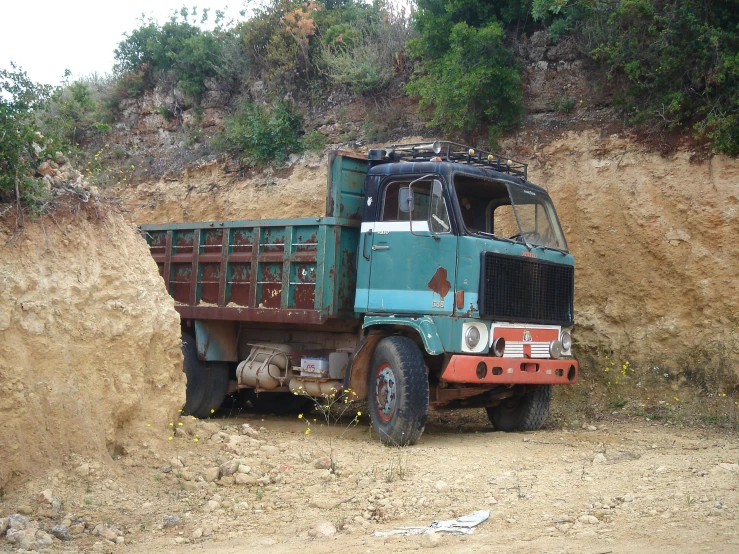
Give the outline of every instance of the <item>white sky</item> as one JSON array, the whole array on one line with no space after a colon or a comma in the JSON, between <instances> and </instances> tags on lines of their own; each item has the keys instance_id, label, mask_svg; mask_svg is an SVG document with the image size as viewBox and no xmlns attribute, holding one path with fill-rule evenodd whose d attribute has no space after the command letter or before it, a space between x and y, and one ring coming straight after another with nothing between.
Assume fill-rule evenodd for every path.
<instances>
[{"instance_id":1,"label":"white sky","mask_svg":"<svg viewBox=\"0 0 739 554\"><path fill-rule=\"evenodd\" d=\"M114 50L123 38L123 33L134 30L142 13L153 16L161 22L166 21L172 10L179 10L183 4L183 0L66 0L8 0L0 10L0 68L8 69L11 61L19 64L33 81L55 85L61 82L65 69L70 69L75 77L83 76L95 71L101 74L110 73L114 62ZM217 3L207 0L186 2L187 6L198 5L198 15L204 7L211 7L210 20L214 18L216 9L226 9L226 1ZM234 0L227 12L232 18L238 18L238 13L242 8L242 0Z\"/></svg>"},{"instance_id":2,"label":"white sky","mask_svg":"<svg viewBox=\"0 0 739 554\"><path fill-rule=\"evenodd\" d=\"M173 10L178 10L184 5L198 7L198 15L205 8L210 7L210 22L214 19L217 8L226 11L227 18L240 19L238 12L244 8L244 0L231 0L229 8L228 0L216 3L211 0L190 1L176 0L53 0L6 0L0 9L0 69L9 69L10 62L14 62L27 72L29 77L36 82L57 85L61 82L65 69L70 69L75 77L85 76L95 71L101 74L110 73L114 62L114 50L123 38L123 33L134 30L142 13L153 16L162 24ZM247 5L254 5L260 2L252 1ZM408 0L395 0L402 3Z\"/></svg>"}]
</instances>

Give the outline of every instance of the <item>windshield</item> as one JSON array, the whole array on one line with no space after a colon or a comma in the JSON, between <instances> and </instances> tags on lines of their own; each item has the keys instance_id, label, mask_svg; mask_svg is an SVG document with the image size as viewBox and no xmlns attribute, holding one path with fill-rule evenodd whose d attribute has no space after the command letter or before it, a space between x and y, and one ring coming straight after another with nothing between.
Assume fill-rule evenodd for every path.
<instances>
[{"instance_id":1,"label":"windshield","mask_svg":"<svg viewBox=\"0 0 739 554\"><path fill-rule=\"evenodd\" d=\"M471 234L493 235L497 237L525 243L534 246L541 246L566 251L567 246L550 197L544 193L499 181L490 181L457 174L454 181L457 197L465 228Z\"/></svg>"}]
</instances>

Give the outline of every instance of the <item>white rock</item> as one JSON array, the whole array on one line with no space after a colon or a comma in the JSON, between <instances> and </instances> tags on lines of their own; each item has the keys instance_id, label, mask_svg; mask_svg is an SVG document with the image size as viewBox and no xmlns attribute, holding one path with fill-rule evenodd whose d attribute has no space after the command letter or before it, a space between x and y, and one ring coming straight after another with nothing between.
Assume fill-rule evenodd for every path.
<instances>
[{"instance_id":1,"label":"white rock","mask_svg":"<svg viewBox=\"0 0 739 554\"><path fill-rule=\"evenodd\" d=\"M603 464L607 463L607 459L603 453L598 453L594 456L593 461L593 465Z\"/></svg>"},{"instance_id":2,"label":"white rock","mask_svg":"<svg viewBox=\"0 0 739 554\"><path fill-rule=\"evenodd\" d=\"M655 471L655 473L663 474L669 471L669 468L665 466L659 466Z\"/></svg>"},{"instance_id":3,"label":"white rock","mask_svg":"<svg viewBox=\"0 0 739 554\"><path fill-rule=\"evenodd\" d=\"M720 463L716 469L720 471L719 472L723 471L732 473L736 473L739 472L739 464L733 463Z\"/></svg>"},{"instance_id":4,"label":"white rock","mask_svg":"<svg viewBox=\"0 0 739 554\"><path fill-rule=\"evenodd\" d=\"M590 431L596 431L597 429L597 427L592 425L588 425L590 426L587 426L587 430Z\"/></svg>"},{"instance_id":5,"label":"white rock","mask_svg":"<svg viewBox=\"0 0 739 554\"><path fill-rule=\"evenodd\" d=\"M251 467L247 465L241 464L240 464L238 468L238 473L247 474L251 473Z\"/></svg>"},{"instance_id":6,"label":"white rock","mask_svg":"<svg viewBox=\"0 0 739 554\"><path fill-rule=\"evenodd\" d=\"M324 537L333 535L336 533L336 529L332 522L324 521L320 521L322 522L317 522L309 532L309 535L313 537Z\"/></svg>"},{"instance_id":7,"label":"white rock","mask_svg":"<svg viewBox=\"0 0 739 554\"><path fill-rule=\"evenodd\" d=\"M192 533L191 538L195 540L196 540L200 539L203 535L203 530L202 528L198 528Z\"/></svg>"},{"instance_id":8,"label":"white rock","mask_svg":"<svg viewBox=\"0 0 739 554\"><path fill-rule=\"evenodd\" d=\"M203 479L208 482L212 482L217 480L220 476L220 468L218 467L206 468L202 473Z\"/></svg>"},{"instance_id":9,"label":"white rock","mask_svg":"<svg viewBox=\"0 0 739 554\"><path fill-rule=\"evenodd\" d=\"M445 482L440 480L435 483L434 487L437 491L442 492L449 490L449 485Z\"/></svg>"},{"instance_id":10,"label":"white rock","mask_svg":"<svg viewBox=\"0 0 739 554\"><path fill-rule=\"evenodd\" d=\"M585 524L589 524L596 525L600 523L600 522L597 517L590 515L581 515L578 519L579 522Z\"/></svg>"},{"instance_id":11,"label":"white rock","mask_svg":"<svg viewBox=\"0 0 739 554\"><path fill-rule=\"evenodd\" d=\"M36 548L41 549L47 548L52 546L54 542L53 537L49 534L43 531L39 530L36 534L35 539L35 544Z\"/></svg>"},{"instance_id":12,"label":"white rock","mask_svg":"<svg viewBox=\"0 0 739 554\"><path fill-rule=\"evenodd\" d=\"M221 476L227 476L232 475L237 472L241 462L241 459L236 458L224 463L220 467L220 472Z\"/></svg>"},{"instance_id":13,"label":"white rock","mask_svg":"<svg viewBox=\"0 0 739 554\"><path fill-rule=\"evenodd\" d=\"M221 504L218 502L214 500L209 500L206 504L204 508L205 512L212 512L220 508Z\"/></svg>"},{"instance_id":14,"label":"white rock","mask_svg":"<svg viewBox=\"0 0 739 554\"><path fill-rule=\"evenodd\" d=\"M42 504L51 504L53 500L53 493L51 489L47 489L40 492L37 497L37 503Z\"/></svg>"},{"instance_id":15,"label":"white rock","mask_svg":"<svg viewBox=\"0 0 739 554\"><path fill-rule=\"evenodd\" d=\"M259 435L259 431L258 431L250 426L250 425L246 423L241 425L240 430L241 435L245 435L253 438L257 438Z\"/></svg>"},{"instance_id":16,"label":"white rock","mask_svg":"<svg viewBox=\"0 0 739 554\"><path fill-rule=\"evenodd\" d=\"M437 533L429 533L422 535L421 542L422 548L432 548L437 547L441 544L442 540L442 536Z\"/></svg>"}]
</instances>

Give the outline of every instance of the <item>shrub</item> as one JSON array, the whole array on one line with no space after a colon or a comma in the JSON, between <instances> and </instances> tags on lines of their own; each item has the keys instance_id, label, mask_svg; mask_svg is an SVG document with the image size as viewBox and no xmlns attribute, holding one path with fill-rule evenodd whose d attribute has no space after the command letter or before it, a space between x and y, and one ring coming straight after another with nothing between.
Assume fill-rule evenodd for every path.
<instances>
[{"instance_id":1,"label":"shrub","mask_svg":"<svg viewBox=\"0 0 739 554\"><path fill-rule=\"evenodd\" d=\"M301 152L303 148L300 138L302 122L302 118L288 102L279 102L272 106L264 106L246 100L235 113L224 121L224 130L216 141L219 149L237 155L244 165L260 167L272 163L280 164L287 160L290 154Z\"/></svg>"},{"instance_id":2,"label":"shrub","mask_svg":"<svg viewBox=\"0 0 739 554\"><path fill-rule=\"evenodd\" d=\"M517 123L522 112L522 88L518 69L514 64L512 52L504 45L505 32L497 21L480 28L475 28L462 21L456 24L451 31L448 50L438 58L425 60L421 63L421 71L415 75L407 87L407 92L420 98L420 108L431 112L432 117L426 125L440 128L446 133L468 133L482 123L490 123L490 139L493 144L505 128ZM414 47L418 57L424 45L417 42Z\"/></svg>"},{"instance_id":3,"label":"shrub","mask_svg":"<svg viewBox=\"0 0 739 554\"><path fill-rule=\"evenodd\" d=\"M322 50L321 61L326 73L334 83L346 85L356 94L372 94L385 90L402 68L400 62L403 58L406 43L414 34L404 13L389 9L369 17L360 18L352 25L344 24L331 27L325 38L327 47ZM337 28L341 29L341 34L335 35Z\"/></svg>"},{"instance_id":4,"label":"shrub","mask_svg":"<svg viewBox=\"0 0 739 554\"><path fill-rule=\"evenodd\" d=\"M565 93L564 94L560 93L554 100L553 105L555 111L559 113L570 113L576 105L576 99L570 96Z\"/></svg>"},{"instance_id":5,"label":"shrub","mask_svg":"<svg viewBox=\"0 0 739 554\"><path fill-rule=\"evenodd\" d=\"M309 151L316 152L322 152L326 148L327 142L326 136L317 130L314 130L307 134L305 136L302 141L304 148Z\"/></svg>"},{"instance_id":6,"label":"shrub","mask_svg":"<svg viewBox=\"0 0 739 554\"><path fill-rule=\"evenodd\" d=\"M32 178L40 159L52 153L59 144L51 137L43 137L39 131L37 111L47 106L53 90L50 86L37 84L31 81L25 72L11 64L11 70L0 70L0 201L7 202L17 194L19 200L32 201L39 195L38 185Z\"/></svg>"},{"instance_id":7,"label":"shrub","mask_svg":"<svg viewBox=\"0 0 739 554\"><path fill-rule=\"evenodd\" d=\"M715 150L732 155L739 154L739 22L739 13L733 0L717 0L710 2L699 0L623 0L616 2L609 0L533 0L533 18L550 25L550 35L555 37L563 32L574 32L580 40L584 51L589 52L612 77L621 77L625 84L620 90L622 102L632 123L646 125L659 130L670 130L692 126L698 134L711 140Z\"/></svg>"},{"instance_id":8,"label":"shrub","mask_svg":"<svg viewBox=\"0 0 739 554\"><path fill-rule=\"evenodd\" d=\"M224 42L221 35L225 33L219 26L221 14L216 19L217 28L213 31L203 31L195 24L188 21L188 17L197 15L194 8L192 13L182 7L179 20L175 14L163 25L159 25L154 19L141 20L138 28L125 36L115 51L115 71L122 77L126 91L130 96L136 96L148 87L152 88L158 75L171 76L184 93L198 100L206 90L204 82L211 78L222 76L221 68L224 64L222 53ZM207 21L207 12L204 13L201 23Z\"/></svg>"}]
</instances>

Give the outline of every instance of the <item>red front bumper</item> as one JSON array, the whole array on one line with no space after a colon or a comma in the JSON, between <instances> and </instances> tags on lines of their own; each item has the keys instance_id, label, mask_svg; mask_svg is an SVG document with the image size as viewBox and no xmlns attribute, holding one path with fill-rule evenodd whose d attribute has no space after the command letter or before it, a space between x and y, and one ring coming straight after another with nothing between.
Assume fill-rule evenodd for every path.
<instances>
[{"instance_id":1,"label":"red front bumper","mask_svg":"<svg viewBox=\"0 0 739 554\"><path fill-rule=\"evenodd\" d=\"M578 361L568 359L560 360L546 359L508 358L466 355L453 355L441 375L441 381L461 383L480 384L570 384L576 383L579 370Z\"/></svg>"}]
</instances>

